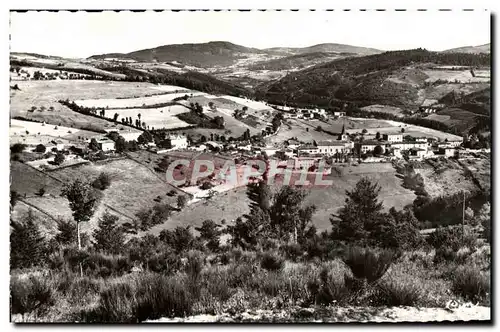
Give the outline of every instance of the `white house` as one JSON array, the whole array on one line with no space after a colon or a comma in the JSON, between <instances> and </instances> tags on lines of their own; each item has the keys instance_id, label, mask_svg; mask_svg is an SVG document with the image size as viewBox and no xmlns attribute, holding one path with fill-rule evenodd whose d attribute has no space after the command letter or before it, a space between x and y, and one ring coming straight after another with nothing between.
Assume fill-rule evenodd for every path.
<instances>
[{"instance_id":1,"label":"white house","mask_svg":"<svg viewBox=\"0 0 500 332\"><path fill-rule=\"evenodd\" d=\"M99 149L105 152L110 151L114 151L115 149L115 142L107 138L102 138L97 140L98 146L99 144Z\"/></svg>"},{"instance_id":2,"label":"white house","mask_svg":"<svg viewBox=\"0 0 500 332\"><path fill-rule=\"evenodd\" d=\"M398 142L402 142L403 140L403 134L401 133L386 133L388 134L383 134L383 140L390 142L388 143Z\"/></svg>"},{"instance_id":3,"label":"white house","mask_svg":"<svg viewBox=\"0 0 500 332\"><path fill-rule=\"evenodd\" d=\"M183 149L188 147L188 144L186 136L182 135L177 135L171 134L167 136L165 140L170 143L171 149Z\"/></svg>"}]
</instances>

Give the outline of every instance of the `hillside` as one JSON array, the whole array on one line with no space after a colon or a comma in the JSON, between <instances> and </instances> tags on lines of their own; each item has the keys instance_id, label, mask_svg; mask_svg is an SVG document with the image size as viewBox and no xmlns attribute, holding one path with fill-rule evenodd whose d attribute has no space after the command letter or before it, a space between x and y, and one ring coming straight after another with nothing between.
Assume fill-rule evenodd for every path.
<instances>
[{"instance_id":1,"label":"hillside","mask_svg":"<svg viewBox=\"0 0 500 332\"><path fill-rule=\"evenodd\" d=\"M330 43L323 43L307 47L299 48L279 47L264 49L267 51L277 52L291 54L302 54L319 52L336 53L348 53L362 55L366 55L375 54L383 52L383 51L375 49L356 46L342 44Z\"/></svg>"},{"instance_id":2,"label":"hillside","mask_svg":"<svg viewBox=\"0 0 500 332\"><path fill-rule=\"evenodd\" d=\"M326 107L331 106L333 100L343 100L354 101L364 105L375 104L385 104L395 106L418 106L423 100L420 92L425 86L428 75L421 72L417 65L433 64L443 66L447 65L456 66L488 66L490 62L490 54L442 53L432 52L422 49L395 51L360 57L352 57L336 60L315 66L304 70L291 73L277 81L261 85L257 93L259 97L274 103L283 103L309 105L311 104ZM409 76L415 76L414 80L402 72L408 68L416 69L415 73Z\"/></svg>"},{"instance_id":3,"label":"hillside","mask_svg":"<svg viewBox=\"0 0 500 332\"><path fill-rule=\"evenodd\" d=\"M491 44L489 43L487 44L475 46L467 46L450 49L443 51L443 53L490 53Z\"/></svg>"},{"instance_id":4,"label":"hillside","mask_svg":"<svg viewBox=\"0 0 500 332\"><path fill-rule=\"evenodd\" d=\"M118 59L129 60L131 59L144 62L176 62L201 68L222 67L226 67L236 64L239 60L252 62L295 55L311 53L335 53L340 56L351 55L366 55L378 53L382 51L362 47L331 43L314 45L309 47L299 48L292 48L282 47L263 49L252 48L239 45L224 41L212 41L214 42L165 45L154 48L135 51L130 53L113 53L97 55L93 55L88 59Z\"/></svg>"},{"instance_id":5,"label":"hillside","mask_svg":"<svg viewBox=\"0 0 500 332\"><path fill-rule=\"evenodd\" d=\"M271 60L267 61L261 61L247 67L250 70L268 70L277 71L284 70L303 69L311 66L341 58L341 57L352 56L356 54L352 53L346 53L338 54L340 53L322 52L313 52L309 53L304 53Z\"/></svg>"},{"instance_id":6,"label":"hillside","mask_svg":"<svg viewBox=\"0 0 500 332\"><path fill-rule=\"evenodd\" d=\"M245 54L263 54L268 53L258 49L245 47L228 42L218 41L195 44L177 44L160 46L155 48L140 50L125 54L117 53L97 55L91 56L90 59L103 59L110 58L133 59L138 61L157 62L169 62L176 61L185 64L200 67L227 66L232 64L237 60L244 57Z\"/></svg>"}]
</instances>

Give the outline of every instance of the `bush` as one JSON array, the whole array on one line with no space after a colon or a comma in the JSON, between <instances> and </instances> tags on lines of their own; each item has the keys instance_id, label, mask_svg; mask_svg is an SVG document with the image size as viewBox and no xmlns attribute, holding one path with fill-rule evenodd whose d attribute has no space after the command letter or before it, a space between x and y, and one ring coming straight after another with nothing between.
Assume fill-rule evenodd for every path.
<instances>
[{"instance_id":1,"label":"bush","mask_svg":"<svg viewBox=\"0 0 500 332\"><path fill-rule=\"evenodd\" d=\"M390 279L392 280L385 280L378 284L378 292L374 293L373 302L374 304L388 306L417 306L423 298L424 295L421 286L412 280Z\"/></svg>"},{"instance_id":2,"label":"bush","mask_svg":"<svg viewBox=\"0 0 500 332\"><path fill-rule=\"evenodd\" d=\"M284 262L283 258L278 255L277 253L267 252L263 254L261 261L261 267L269 271L276 271L281 270L284 266Z\"/></svg>"},{"instance_id":3,"label":"bush","mask_svg":"<svg viewBox=\"0 0 500 332\"><path fill-rule=\"evenodd\" d=\"M49 283L46 278L42 277L42 278L32 275L26 278L14 277L11 280L11 309L13 314L21 314L24 322L25 319L25 315L33 313L35 316L35 320L41 314L45 313L54 303L54 299L52 287Z\"/></svg>"},{"instance_id":4,"label":"bush","mask_svg":"<svg viewBox=\"0 0 500 332\"><path fill-rule=\"evenodd\" d=\"M453 249L451 250L457 251L462 245L462 240L461 242L462 236L461 231L457 228L443 227L439 227L427 237L427 243L436 249L443 247L447 247Z\"/></svg>"},{"instance_id":5,"label":"bush","mask_svg":"<svg viewBox=\"0 0 500 332\"><path fill-rule=\"evenodd\" d=\"M110 176L107 174L103 172L93 181L92 185L93 187L100 190L104 190L108 188L110 186L111 182Z\"/></svg>"},{"instance_id":6,"label":"bush","mask_svg":"<svg viewBox=\"0 0 500 332\"><path fill-rule=\"evenodd\" d=\"M462 296L465 300L475 302L484 300L486 296L490 293L490 281L488 276L480 271L477 267L471 266L461 266L453 273L452 286L452 291L456 294Z\"/></svg>"},{"instance_id":7,"label":"bush","mask_svg":"<svg viewBox=\"0 0 500 332\"><path fill-rule=\"evenodd\" d=\"M35 149L35 152L41 153L45 153L46 151L46 147L42 144L38 144Z\"/></svg>"},{"instance_id":8,"label":"bush","mask_svg":"<svg viewBox=\"0 0 500 332\"><path fill-rule=\"evenodd\" d=\"M350 269L355 279L362 280L366 280L367 284L372 284L381 278L386 272L393 262L394 262L400 257L400 253L392 250L384 249L376 250L368 248L362 249L358 247L349 247L343 255L342 260Z\"/></svg>"},{"instance_id":9,"label":"bush","mask_svg":"<svg viewBox=\"0 0 500 332\"><path fill-rule=\"evenodd\" d=\"M20 153L24 151L26 147L26 145L21 143L16 143L10 147L10 150L12 154Z\"/></svg>"},{"instance_id":10,"label":"bush","mask_svg":"<svg viewBox=\"0 0 500 332\"><path fill-rule=\"evenodd\" d=\"M345 284L342 280L335 280L330 274L327 268L323 268L319 274L317 278L308 281L307 286L308 291L311 293L311 297L315 304L328 305L335 301L340 302L346 301L348 299L349 291Z\"/></svg>"},{"instance_id":11,"label":"bush","mask_svg":"<svg viewBox=\"0 0 500 332\"><path fill-rule=\"evenodd\" d=\"M295 262L297 262L300 258L303 255L304 251L301 246L302 245L296 244L289 244L281 247L280 250L284 253L286 258L291 260Z\"/></svg>"},{"instance_id":12,"label":"bush","mask_svg":"<svg viewBox=\"0 0 500 332\"><path fill-rule=\"evenodd\" d=\"M135 291L131 285L127 283L117 283L111 285L103 291L100 297L98 305L93 314L96 317L87 317L87 320L98 322L137 322L135 315L135 309L136 305L134 295Z\"/></svg>"},{"instance_id":13,"label":"bush","mask_svg":"<svg viewBox=\"0 0 500 332\"><path fill-rule=\"evenodd\" d=\"M65 160L65 158L64 154L60 153L57 153L54 159L54 164L57 165L61 165Z\"/></svg>"}]
</instances>

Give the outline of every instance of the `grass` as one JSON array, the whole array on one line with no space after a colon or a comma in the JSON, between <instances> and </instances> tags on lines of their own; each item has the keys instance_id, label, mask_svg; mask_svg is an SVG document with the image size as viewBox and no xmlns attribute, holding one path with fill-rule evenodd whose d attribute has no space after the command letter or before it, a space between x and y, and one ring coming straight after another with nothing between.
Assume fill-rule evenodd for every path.
<instances>
[{"instance_id":1,"label":"grass","mask_svg":"<svg viewBox=\"0 0 500 332\"><path fill-rule=\"evenodd\" d=\"M214 254L192 251L180 255L187 258L187 265L173 274L156 273L147 271L129 274L127 269L120 271L116 265L112 274L101 276L91 272L98 267L86 266L84 278L78 277L78 271L72 272L63 266L51 271L12 271L15 301L23 301L26 313L24 320L32 321L37 314L40 321L127 322L136 322L164 317L183 317L191 315L228 313L233 315L247 311L266 310L284 310L291 311L298 306L305 307L357 306L390 307L394 306L443 307L451 300L479 301L488 306L489 284L489 272L481 271L483 250L479 250L462 266L450 261L443 265L426 265L425 261L432 261L433 251L415 251L406 253L388 267L387 272L379 279L361 290L351 287L344 277L350 270L338 257L322 262L309 260L297 262L286 260L279 254L273 253L272 265L260 266L269 253L262 253L233 249L224 253L229 256L224 264L211 264L208 259ZM40 287L24 287L29 278L35 278L42 282ZM38 315L34 306L38 298L47 298ZM278 268L266 268L274 265L275 259L281 261ZM118 260L118 256L114 258L100 255L105 259ZM452 273L453 277L449 280L447 275ZM46 296L50 288L50 296Z\"/></svg>"},{"instance_id":2,"label":"grass","mask_svg":"<svg viewBox=\"0 0 500 332\"><path fill-rule=\"evenodd\" d=\"M51 124L77 128L86 128L93 127L100 130L115 126L109 121L74 112L56 101L68 99L71 100L79 99L129 97L140 94L149 94L156 91L152 89L155 85L149 83L127 82L90 81L82 80L74 81L62 80L58 81L52 80L50 81L20 81L16 83L19 85L20 90L11 92L10 105L11 117L20 116L40 121L44 121ZM39 110L43 105L47 110L40 112L38 110L32 113L26 111L35 105ZM52 106L55 111L47 111Z\"/></svg>"}]
</instances>

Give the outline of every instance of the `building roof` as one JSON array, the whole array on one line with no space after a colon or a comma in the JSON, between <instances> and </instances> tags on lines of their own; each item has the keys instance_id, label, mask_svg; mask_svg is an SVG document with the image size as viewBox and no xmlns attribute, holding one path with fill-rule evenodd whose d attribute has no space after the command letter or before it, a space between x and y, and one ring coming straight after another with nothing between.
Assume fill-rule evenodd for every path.
<instances>
[{"instance_id":1,"label":"building roof","mask_svg":"<svg viewBox=\"0 0 500 332\"><path fill-rule=\"evenodd\" d=\"M399 132L391 132L389 133L384 133L381 135L389 135L387 136L392 135L403 135L403 133Z\"/></svg>"},{"instance_id":2,"label":"building roof","mask_svg":"<svg viewBox=\"0 0 500 332\"><path fill-rule=\"evenodd\" d=\"M302 145L298 147L299 150L306 149L319 149L315 146L310 144L304 144L306 145Z\"/></svg>"},{"instance_id":3,"label":"building roof","mask_svg":"<svg viewBox=\"0 0 500 332\"><path fill-rule=\"evenodd\" d=\"M98 138L97 141L99 143L114 143L114 141L106 137L101 137L103 138Z\"/></svg>"},{"instance_id":4,"label":"building roof","mask_svg":"<svg viewBox=\"0 0 500 332\"><path fill-rule=\"evenodd\" d=\"M439 102L437 101L439 100L433 99L425 99L421 105L423 107L429 107Z\"/></svg>"},{"instance_id":5,"label":"building roof","mask_svg":"<svg viewBox=\"0 0 500 332\"><path fill-rule=\"evenodd\" d=\"M337 141L317 141L316 144L316 146L345 146L345 143L347 142Z\"/></svg>"},{"instance_id":6,"label":"building roof","mask_svg":"<svg viewBox=\"0 0 500 332\"><path fill-rule=\"evenodd\" d=\"M363 145L383 145L386 143L379 141L371 140L367 140L360 143Z\"/></svg>"}]
</instances>

